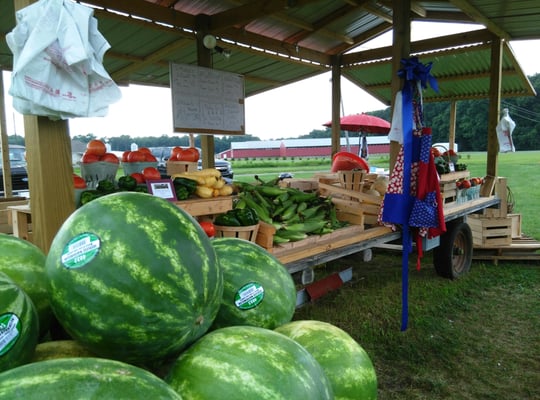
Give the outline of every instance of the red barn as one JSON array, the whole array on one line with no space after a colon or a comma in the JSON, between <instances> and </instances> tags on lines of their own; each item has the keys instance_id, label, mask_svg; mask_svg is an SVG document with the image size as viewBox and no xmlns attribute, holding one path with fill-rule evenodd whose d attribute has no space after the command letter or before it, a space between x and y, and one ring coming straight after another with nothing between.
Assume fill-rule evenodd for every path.
<instances>
[{"instance_id":1,"label":"red barn","mask_svg":"<svg viewBox=\"0 0 540 400\"><path fill-rule=\"evenodd\" d=\"M219 158L235 159L252 158L301 157L323 157L330 156L331 152L331 138L323 138L321 139L290 139L259 141L232 142L230 149L219 153ZM387 136L367 136L369 154L389 154L390 143ZM340 138L341 151L348 151L355 154L359 154L360 150L360 137L349 138L347 143L347 138Z\"/></svg>"}]
</instances>

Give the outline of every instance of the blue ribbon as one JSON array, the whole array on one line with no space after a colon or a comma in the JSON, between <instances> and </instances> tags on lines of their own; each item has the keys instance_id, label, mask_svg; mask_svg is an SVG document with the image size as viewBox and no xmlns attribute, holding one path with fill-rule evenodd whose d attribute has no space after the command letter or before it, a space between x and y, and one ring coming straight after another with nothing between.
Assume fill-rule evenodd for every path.
<instances>
[{"instance_id":1,"label":"blue ribbon","mask_svg":"<svg viewBox=\"0 0 540 400\"><path fill-rule=\"evenodd\" d=\"M403 79L410 84L410 83L419 81L423 89L427 88L428 82L432 89L438 92L438 84L435 78L431 75L432 61L426 64L422 64L417 57L412 57L408 59L402 59L400 63L404 66L398 71L398 76Z\"/></svg>"}]
</instances>

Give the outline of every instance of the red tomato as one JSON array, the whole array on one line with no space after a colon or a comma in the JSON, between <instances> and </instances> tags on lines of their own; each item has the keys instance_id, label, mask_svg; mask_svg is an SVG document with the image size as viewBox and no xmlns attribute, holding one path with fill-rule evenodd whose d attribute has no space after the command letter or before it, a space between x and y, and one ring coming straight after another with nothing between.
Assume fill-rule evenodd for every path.
<instances>
[{"instance_id":1,"label":"red tomato","mask_svg":"<svg viewBox=\"0 0 540 400\"><path fill-rule=\"evenodd\" d=\"M131 151L124 151L122 155L122 162L128 162L128 158L129 154Z\"/></svg>"},{"instance_id":2,"label":"red tomato","mask_svg":"<svg viewBox=\"0 0 540 400\"><path fill-rule=\"evenodd\" d=\"M157 159L153 154L149 153L145 153L145 162L157 162Z\"/></svg>"},{"instance_id":3,"label":"red tomato","mask_svg":"<svg viewBox=\"0 0 540 400\"><path fill-rule=\"evenodd\" d=\"M81 160L81 162L86 164L88 163L92 163L100 161L100 156L96 154L85 152L82 157Z\"/></svg>"},{"instance_id":4,"label":"red tomato","mask_svg":"<svg viewBox=\"0 0 540 400\"><path fill-rule=\"evenodd\" d=\"M213 223L209 221L203 221L199 222L200 225L203 229L209 238L210 237L214 237L216 232L216 231L215 227Z\"/></svg>"},{"instance_id":5,"label":"red tomato","mask_svg":"<svg viewBox=\"0 0 540 400\"><path fill-rule=\"evenodd\" d=\"M145 183L145 179L143 174L138 172L136 172L129 175L134 178L137 182L137 184L143 184Z\"/></svg>"},{"instance_id":6,"label":"red tomato","mask_svg":"<svg viewBox=\"0 0 540 400\"><path fill-rule=\"evenodd\" d=\"M196 162L199 160L200 156L200 154L196 147L190 147L186 150L189 151L192 155L192 162Z\"/></svg>"},{"instance_id":7,"label":"red tomato","mask_svg":"<svg viewBox=\"0 0 540 400\"><path fill-rule=\"evenodd\" d=\"M90 141L87 145L86 153L93 154L100 156L104 155L107 151L106 146L102 141L95 139Z\"/></svg>"},{"instance_id":8,"label":"red tomato","mask_svg":"<svg viewBox=\"0 0 540 400\"><path fill-rule=\"evenodd\" d=\"M119 163L119 159L118 158L115 154L111 153L105 153L104 155L100 157L100 161L101 161L118 164Z\"/></svg>"},{"instance_id":9,"label":"red tomato","mask_svg":"<svg viewBox=\"0 0 540 400\"><path fill-rule=\"evenodd\" d=\"M471 182L469 180L465 179L462 182L461 187L465 189L471 187Z\"/></svg>"},{"instance_id":10,"label":"red tomato","mask_svg":"<svg viewBox=\"0 0 540 400\"><path fill-rule=\"evenodd\" d=\"M150 149L146 147L142 147L138 148L138 151L142 152L146 154L152 154Z\"/></svg>"},{"instance_id":11,"label":"red tomato","mask_svg":"<svg viewBox=\"0 0 540 400\"><path fill-rule=\"evenodd\" d=\"M171 151L170 159L173 160L177 160L177 156L183 149L179 146L175 146Z\"/></svg>"},{"instance_id":12,"label":"red tomato","mask_svg":"<svg viewBox=\"0 0 540 400\"><path fill-rule=\"evenodd\" d=\"M79 175L73 174L74 188L77 189L86 189L87 187L85 180L81 177Z\"/></svg>"},{"instance_id":13,"label":"red tomato","mask_svg":"<svg viewBox=\"0 0 540 400\"><path fill-rule=\"evenodd\" d=\"M199 154L196 148L188 148L183 150L177 155L177 159L180 161L189 162L197 162L199 158Z\"/></svg>"},{"instance_id":14,"label":"red tomato","mask_svg":"<svg viewBox=\"0 0 540 400\"><path fill-rule=\"evenodd\" d=\"M154 167L147 167L143 169L142 173L146 181L153 180L157 180L161 179L161 175L158 169Z\"/></svg>"},{"instance_id":15,"label":"red tomato","mask_svg":"<svg viewBox=\"0 0 540 400\"><path fill-rule=\"evenodd\" d=\"M137 150L133 151L132 151L128 154L127 159L128 162L144 162L145 160L145 153Z\"/></svg>"}]
</instances>

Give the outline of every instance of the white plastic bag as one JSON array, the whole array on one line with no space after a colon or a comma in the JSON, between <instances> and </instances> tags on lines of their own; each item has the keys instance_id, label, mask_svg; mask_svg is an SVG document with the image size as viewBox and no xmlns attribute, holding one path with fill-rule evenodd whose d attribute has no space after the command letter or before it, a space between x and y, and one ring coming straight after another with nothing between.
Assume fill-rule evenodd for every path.
<instances>
[{"instance_id":1,"label":"white plastic bag","mask_svg":"<svg viewBox=\"0 0 540 400\"><path fill-rule=\"evenodd\" d=\"M120 100L121 92L102 65L103 55L111 47L97 29L97 23L91 8L66 0L41 0L16 12L17 25L5 38L14 56L14 63L9 94L13 96L13 106L19 113L47 116L52 119L65 119L75 117L94 117L107 115L109 104Z\"/></svg>"},{"instance_id":2,"label":"white plastic bag","mask_svg":"<svg viewBox=\"0 0 540 400\"><path fill-rule=\"evenodd\" d=\"M515 152L515 149L512 138L512 133L516 125L515 123L509 115L509 111L506 107L503 111L503 115L496 127L497 136L499 144L499 151L502 153L511 152Z\"/></svg>"}]
</instances>

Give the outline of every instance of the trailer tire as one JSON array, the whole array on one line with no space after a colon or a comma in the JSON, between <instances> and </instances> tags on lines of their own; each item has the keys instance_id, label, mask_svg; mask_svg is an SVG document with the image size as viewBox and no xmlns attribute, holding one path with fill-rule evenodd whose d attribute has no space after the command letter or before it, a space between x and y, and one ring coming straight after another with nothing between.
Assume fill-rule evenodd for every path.
<instances>
[{"instance_id":1,"label":"trailer tire","mask_svg":"<svg viewBox=\"0 0 540 400\"><path fill-rule=\"evenodd\" d=\"M456 279L468 273L471 267L473 250L472 233L468 224L462 220L456 220L447 224L447 232L440 237L440 245L434 249L433 258L434 265L437 273L441 276L452 279Z\"/></svg>"}]
</instances>

